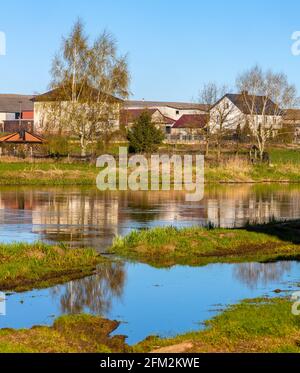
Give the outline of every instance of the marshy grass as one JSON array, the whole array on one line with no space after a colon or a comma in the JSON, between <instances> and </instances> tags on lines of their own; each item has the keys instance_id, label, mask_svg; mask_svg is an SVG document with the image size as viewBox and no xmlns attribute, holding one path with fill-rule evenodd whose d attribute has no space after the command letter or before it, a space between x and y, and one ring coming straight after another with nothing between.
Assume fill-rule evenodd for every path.
<instances>
[{"instance_id":1,"label":"marshy grass","mask_svg":"<svg viewBox=\"0 0 300 373\"><path fill-rule=\"evenodd\" d=\"M90 275L94 272L98 264L105 260L93 249L70 249L63 246L52 246L39 242L31 244L20 243L8 244L0 244L0 291L23 291L35 288L44 288Z\"/></svg>"},{"instance_id":2,"label":"marshy grass","mask_svg":"<svg viewBox=\"0 0 300 373\"><path fill-rule=\"evenodd\" d=\"M198 266L213 263L228 263L249 262L253 261L262 262L281 260L295 260L300 259L300 244L299 239L300 221L293 222L272 222L268 224L249 226L244 229L222 229L211 226L180 229L172 227L150 229L152 230L135 231L123 238L117 236L110 250L111 253L127 259L146 263L156 267L168 267L176 265L185 265Z\"/></svg>"}]
</instances>

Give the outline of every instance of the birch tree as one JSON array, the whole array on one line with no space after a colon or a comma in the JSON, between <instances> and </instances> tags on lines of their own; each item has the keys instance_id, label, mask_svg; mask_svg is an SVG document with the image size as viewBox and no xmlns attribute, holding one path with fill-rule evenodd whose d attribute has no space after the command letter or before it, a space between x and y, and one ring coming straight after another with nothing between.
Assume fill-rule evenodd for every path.
<instances>
[{"instance_id":1,"label":"birch tree","mask_svg":"<svg viewBox=\"0 0 300 373\"><path fill-rule=\"evenodd\" d=\"M54 89L52 104L48 106L51 113L47 116L55 118L62 130L71 133L80 139L81 155L86 155L88 145L97 139L107 137L109 133L115 130L117 125L121 100L127 98L129 94L128 88L130 81L126 56L117 56L117 45L112 35L105 31L98 37L94 43L90 44L81 21L79 20L75 24L69 36L63 39L61 50L54 59L51 72L52 76L51 89Z\"/></svg>"},{"instance_id":2,"label":"birch tree","mask_svg":"<svg viewBox=\"0 0 300 373\"><path fill-rule=\"evenodd\" d=\"M289 84L287 77L281 73L275 73L269 70L265 72L258 66L256 66L240 75L237 79L236 85L242 94L244 107L246 112L246 116L245 120L248 122L259 152L260 160L262 161L268 142L275 136L277 131L282 127L283 119L283 110L296 106L297 100L296 89L294 85Z\"/></svg>"}]
</instances>

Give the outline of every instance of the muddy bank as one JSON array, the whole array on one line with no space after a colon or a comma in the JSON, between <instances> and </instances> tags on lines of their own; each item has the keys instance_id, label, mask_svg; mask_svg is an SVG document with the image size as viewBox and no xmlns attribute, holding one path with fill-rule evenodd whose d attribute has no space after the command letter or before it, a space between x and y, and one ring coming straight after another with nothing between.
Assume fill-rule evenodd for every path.
<instances>
[{"instance_id":1,"label":"muddy bank","mask_svg":"<svg viewBox=\"0 0 300 373\"><path fill-rule=\"evenodd\" d=\"M99 317L84 315L73 315L71 316L64 316L56 320L52 327L46 327L38 326L31 329L23 330L18 330L4 329L0 330L0 353L117 353L130 352L130 348L126 345L124 336L110 336L112 332L118 328L119 322L106 320Z\"/></svg>"}]
</instances>

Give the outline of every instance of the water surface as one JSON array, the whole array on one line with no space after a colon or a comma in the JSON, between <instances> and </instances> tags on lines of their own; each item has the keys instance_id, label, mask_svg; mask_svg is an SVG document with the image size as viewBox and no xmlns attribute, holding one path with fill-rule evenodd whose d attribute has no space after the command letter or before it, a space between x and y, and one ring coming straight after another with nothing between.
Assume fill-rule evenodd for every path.
<instances>
[{"instance_id":1,"label":"water surface","mask_svg":"<svg viewBox=\"0 0 300 373\"><path fill-rule=\"evenodd\" d=\"M156 269L144 264L120 262L99 267L97 275L49 289L8 295L6 303L7 309L6 316L0 316L0 328L27 328L36 325L51 325L56 317L65 314L86 312L118 320L121 324L116 333L128 335L128 343L132 344L154 334L164 337L201 329L203 321L209 319L224 309L227 305L234 304L243 299L264 296L275 296L274 290L280 288L286 294L296 289L300 279L300 263L286 262L263 264L254 263L236 264L214 264L202 267L189 267L179 266L168 269ZM133 230L172 225L178 227L203 225L212 222L215 226L228 227L242 226L247 222L266 222L272 218L281 219L300 218L300 185L231 185L219 187L206 187L205 198L198 203L186 203L184 194L180 192L101 193L94 188L0 188L0 242L25 241L30 242L41 240L48 242L63 242L79 247L94 247L104 252L116 235L124 235Z\"/></svg>"},{"instance_id":2,"label":"water surface","mask_svg":"<svg viewBox=\"0 0 300 373\"><path fill-rule=\"evenodd\" d=\"M172 225L178 227L201 225L211 222L216 226L227 227L241 226L248 222L266 222L272 218L283 219L300 218L300 186L278 185L265 185L255 186L239 184L221 187L206 187L204 199L197 203L187 203L183 192L149 192L103 193L94 188L0 188L0 242L43 240L53 242L66 242L76 246L86 247L91 246L103 251L109 246L116 235L127 235L131 230Z\"/></svg>"},{"instance_id":3,"label":"water surface","mask_svg":"<svg viewBox=\"0 0 300 373\"><path fill-rule=\"evenodd\" d=\"M128 343L133 344L138 342L150 335L158 335L164 337L172 336L190 331L198 330L203 327L203 321L209 319L224 309L227 305L234 304L243 299L265 296L279 296L274 290L281 289L284 296L297 289L297 285L300 281L300 263L292 262L280 262L265 264L252 263L240 264L215 264L197 268L178 266L171 269L156 269L144 264L118 263L100 266L97 275L63 285L48 289L7 296L7 316L0 316L0 327L27 328L36 325L52 325L54 319L62 314L87 313L104 316L109 319L121 321L121 325L115 333L128 336Z\"/></svg>"}]
</instances>

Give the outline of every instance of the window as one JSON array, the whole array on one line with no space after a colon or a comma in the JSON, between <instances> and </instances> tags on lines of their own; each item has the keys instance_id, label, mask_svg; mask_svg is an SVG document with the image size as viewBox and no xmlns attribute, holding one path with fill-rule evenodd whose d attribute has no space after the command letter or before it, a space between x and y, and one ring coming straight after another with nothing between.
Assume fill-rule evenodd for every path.
<instances>
[{"instance_id":1,"label":"window","mask_svg":"<svg viewBox=\"0 0 300 373\"><path fill-rule=\"evenodd\" d=\"M176 110L176 115L179 115L180 113L180 111L178 110Z\"/></svg>"}]
</instances>

